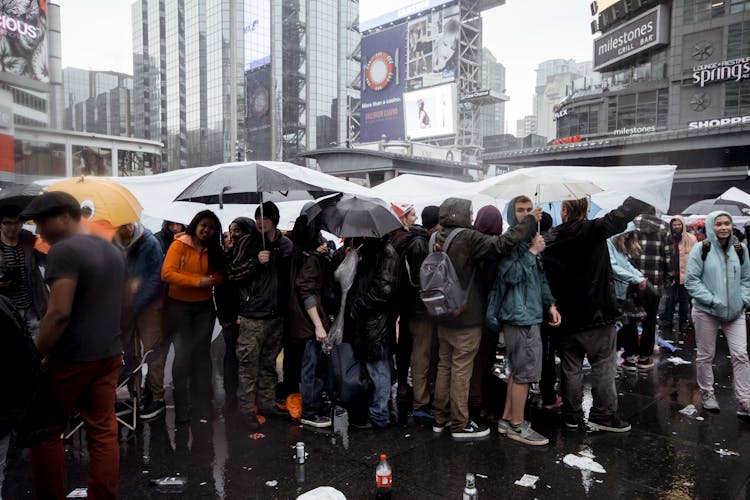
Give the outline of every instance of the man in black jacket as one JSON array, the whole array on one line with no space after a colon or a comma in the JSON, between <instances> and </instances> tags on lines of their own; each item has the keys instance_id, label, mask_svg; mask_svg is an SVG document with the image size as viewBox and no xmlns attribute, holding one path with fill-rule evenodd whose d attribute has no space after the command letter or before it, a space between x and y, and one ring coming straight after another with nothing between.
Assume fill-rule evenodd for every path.
<instances>
[{"instance_id":1,"label":"man in black jacket","mask_svg":"<svg viewBox=\"0 0 750 500\"><path fill-rule=\"evenodd\" d=\"M636 214L654 212L653 207L631 196L619 207L598 219L587 221L588 199L563 201L561 211L562 224L548 233L544 262L551 291L557 299L557 307L563 319L559 329L562 376L563 410L565 425L570 428L578 428L582 423L582 362L587 355L592 367L593 403L589 418L589 425L592 429L614 432L628 432L631 426L617 416L618 401L615 385L616 366L615 323L621 314L614 294L612 273L606 239L623 231Z\"/></svg>"},{"instance_id":2,"label":"man in black jacket","mask_svg":"<svg viewBox=\"0 0 750 500\"><path fill-rule=\"evenodd\" d=\"M280 216L278 208L271 202L265 202L261 216L260 206L256 212L256 231L240 239L231 262L227 270L227 277L236 284L237 311L240 317L239 336L237 342L237 356L239 364L239 378L238 397L239 409L249 430L257 429L259 424L255 410L256 402L260 414L273 415L279 413L275 403L275 387L277 382L276 359L282 347L283 331L283 310L288 300L289 286L288 275L292 244L277 228Z\"/></svg>"},{"instance_id":3,"label":"man in black jacket","mask_svg":"<svg viewBox=\"0 0 750 500\"><path fill-rule=\"evenodd\" d=\"M436 238L436 246L439 251L452 231L462 228L461 232L455 236L447 252L463 289L469 291L466 308L455 318L438 324L439 360L435 392L435 420L433 431L440 434L449 423L453 439L467 440L480 438L489 435L489 427L470 421L468 399L474 359L479 347L485 315L486 294L478 268L489 257L500 257L508 254L518 245L529 241L536 232L537 221L541 219L541 209L536 209L519 224L501 236L489 236L472 229L472 201L456 198L448 198L440 206L439 218L441 229Z\"/></svg>"}]
</instances>

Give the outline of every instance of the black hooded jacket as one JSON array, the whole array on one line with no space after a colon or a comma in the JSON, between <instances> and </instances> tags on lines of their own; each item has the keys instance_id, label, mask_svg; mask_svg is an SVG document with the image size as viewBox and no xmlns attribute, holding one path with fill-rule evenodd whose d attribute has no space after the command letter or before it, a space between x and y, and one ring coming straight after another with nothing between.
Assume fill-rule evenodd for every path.
<instances>
[{"instance_id":1,"label":"black hooded jacket","mask_svg":"<svg viewBox=\"0 0 750 500\"><path fill-rule=\"evenodd\" d=\"M391 243L398 255L400 260L399 269L398 312L403 322L426 316L426 310L419 296L420 286L419 276L421 266L428 253L429 234L421 225L416 225L409 226L409 230L397 230L392 234Z\"/></svg>"},{"instance_id":2,"label":"black hooded jacket","mask_svg":"<svg viewBox=\"0 0 750 500\"><path fill-rule=\"evenodd\" d=\"M456 271L462 287L469 290L469 297L466 309L456 318L442 323L451 328L479 327L483 325L488 292L483 283L481 264L492 258L499 258L510 253L513 248L522 243L528 242L535 234L537 225L533 216L529 215L523 221L500 236L489 236L472 229L471 218L471 201L457 198L447 198L440 207L440 223L442 228L437 237L437 245L442 245L455 228L465 228L452 242L447 252Z\"/></svg>"},{"instance_id":3,"label":"black hooded jacket","mask_svg":"<svg viewBox=\"0 0 750 500\"><path fill-rule=\"evenodd\" d=\"M271 251L271 260L263 265L258 262L258 253L264 249L260 233L255 230L250 234L242 237L237 244L232 261L227 269L227 276L235 285L237 305L236 310L240 316L255 319L270 319L278 317L285 312L290 291L289 282L289 267L293 246L290 240L277 231L274 241L265 241L265 250ZM231 304L227 309L232 312Z\"/></svg>"},{"instance_id":4,"label":"black hooded jacket","mask_svg":"<svg viewBox=\"0 0 750 500\"><path fill-rule=\"evenodd\" d=\"M345 328L346 340L352 343L358 359L377 360L386 358L389 331L391 324L389 317L394 308L394 303L397 297L399 278L399 257L392 245L384 241L376 240L368 240L360 250L360 257L354 282L347 298L348 319Z\"/></svg>"},{"instance_id":5,"label":"black hooded jacket","mask_svg":"<svg viewBox=\"0 0 750 500\"><path fill-rule=\"evenodd\" d=\"M613 324L621 315L615 295L610 259L607 243L608 238L624 231L628 223L641 213L654 213L654 207L635 198L630 197L620 206L599 219L566 222L549 231L546 236L547 247L543 255L545 268L551 291L556 300L556 305L562 317L562 323L558 330L562 333L570 333Z\"/></svg>"}]
</instances>

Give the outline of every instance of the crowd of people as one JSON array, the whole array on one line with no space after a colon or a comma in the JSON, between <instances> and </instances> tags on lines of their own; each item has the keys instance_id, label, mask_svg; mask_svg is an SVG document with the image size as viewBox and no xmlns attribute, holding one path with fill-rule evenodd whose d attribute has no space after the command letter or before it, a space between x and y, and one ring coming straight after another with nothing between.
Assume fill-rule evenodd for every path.
<instances>
[{"instance_id":1,"label":"crowd of people","mask_svg":"<svg viewBox=\"0 0 750 500\"><path fill-rule=\"evenodd\" d=\"M165 412L165 363L170 346L175 347L172 374L175 423L212 419L215 413L211 370L222 371L225 396L222 412L255 432L268 417L289 419L293 400L301 398L301 423L318 429L331 426L331 404L346 407L352 427L375 430L412 421L461 441L489 436L491 425L512 440L535 447L549 442L527 419L530 388L538 383L544 411L561 411L563 427L627 433L631 426L618 416L617 370L625 374L653 368L656 328L679 335L695 329L697 382L705 410L718 411L712 368L718 331L725 333L730 349L738 417L750 417L750 379L744 309L750 306L750 261L747 248L733 233L731 215L716 211L706 219L704 241L699 242L678 216L666 224L651 206L633 197L599 219L588 220L588 199L563 201L558 226L524 194L510 200L505 219L496 207L483 207L474 218L471 201L454 197L424 209L418 219L414 205L390 205L402 227L385 236L343 238L340 245L325 240L319 218L308 216L311 203L306 205L290 232L279 230L279 208L270 201L259 206L253 219L238 217L223 234L219 218L209 210L199 212L187 226L169 221L154 235L138 221L118 227L109 240L87 233L78 201L63 192L48 192L37 197L26 207L5 207L0 215L0 311L3 321L2 371L8 381L32 361L38 364L38 375L0 394L5 410L0 420L0 474L14 428L21 444L28 442L37 498L63 498L64 474L62 435L74 410L83 419L89 451L89 498L117 497L119 453L116 417L136 410L143 420L162 418ZM438 252L446 256L462 303L448 314L436 315L425 299L425 259ZM217 319L226 346L223 367L212 366L210 348ZM590 363L593 403L586 421L581 403L585 363ZM499 338L505 352L507 379L503 386L493 373ZM116 402L116 387L126 378L133 402ZM42 240L21 227L32 219ZM39 426L28 433L32 414L39 416ZM283 351L283 369L280 378L276 360ZM142 361L148 367L145 381L140 379ZM356 368L341 375L344 362Z\"/></svg>"}]
</instances>

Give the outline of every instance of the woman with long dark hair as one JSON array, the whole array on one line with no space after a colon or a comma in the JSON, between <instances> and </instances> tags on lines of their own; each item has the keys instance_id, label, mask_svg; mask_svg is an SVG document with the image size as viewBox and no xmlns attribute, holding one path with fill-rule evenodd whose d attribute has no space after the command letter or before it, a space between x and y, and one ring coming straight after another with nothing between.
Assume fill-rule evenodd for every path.
<instances>
[{"instance_id":1,"label":"woman with long dark hair","mask_svg":"<svg viewBox=\"0 0 750 500\"><path fill-rule=\"evenodd\" d=\"M224 262L221 245L221 225L217 215L206 209L195 216L184 233L177 234L166 255L162 270L162 279L169 284L168 300L166 305L168 328L174 343L175 353L173 368L175 419L178 423L188 422L191 417L191 403L195 415L202 419L210 417L212 396L211 377L210 344L216 317L213 296L213 288L222 283Z\"/></svg>"},{"instance_id":2,"label":"woman with long dark hair","mask_svg":"<svg viewBox=\"0 0 750 500\"><path fill-rule=\"evenodd\" d=\"M326 387L327 371L326 358L321 349L321 344L326 338L331 325L330 316L334 311L328 311L323 297L326 277L325 268L331 264L327 260L328 248L320 237L320 228L315 224L309 224L306 215L301 215L295 222L293 233L293 249L290 273L290 283L292 292L289 297L288 337L285 341L284 380L290 379L296 387L289 387L290 392L302 392L302 423L314 427L329 427L331 423L323 406L323 391Z\"/></svg>"}]
</instances>

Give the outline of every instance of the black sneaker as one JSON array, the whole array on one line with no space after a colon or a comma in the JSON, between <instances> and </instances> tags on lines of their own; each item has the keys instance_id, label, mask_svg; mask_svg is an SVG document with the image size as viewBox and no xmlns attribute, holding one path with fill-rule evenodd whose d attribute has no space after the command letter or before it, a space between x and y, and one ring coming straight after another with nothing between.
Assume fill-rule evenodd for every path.
<instances>
[{"instance_id":1,"label":"black sneaker","mask_svg":"<svg viewBox=\"0 0 750 500\"><path fill-rule=\"evenodd\" d=\"M369 430L373 430L374 428L373 424L368 420L368 421L362 423L350 422L350 426L355 429L358 430L365 431Z\"/></svg>"},{"instance_id":2,"label":"black sneaker","mask_svg":"<svg viewBox=\"0 0 750 500\"><path fill-rule=\"evenodd\" d=\"M147 403L141 410L140 415L141 420L148 420L153 419L160 416L164 414L166 406L163 400L152 400Z\"/></svg>"},{"instance_id":3,"label":"black sneaker","mask_svg":"<svg viewBox=\"0 0 750 500\"><path fill-rule=\"evenodd\" d=\"M466 427L460 431L456 431L452 432L452 438L456 440L470 440L479 439L488 436L490 433L490 428L485 425L478 424L470 420Z\"/></svg>"},{"instance_id":4,"label":"black sneaker","mask_svg":"<svg viewBox=\"0 0 750 500\"><path fill-rule=\"evenodd\" d=\"M589 429L593 431L602 431L618 433L623 433L631 430L631 425L618 417L617 415L613 415L607 418L601 419L589 418L588 425Z\"/></svg>"},{"instance_id":5,"label":"black sneaker","mask_svg":"<svg viewBox=\"0 0 750 500\"><path fill-rule=\"evenodd\" d=\"M582 424L582 419L575 415L564 414L563 418L563 422L566 428L574 430L579 430Z\"/></svg>"},{"instance_id":6,"label":"black sneaker","mask_svg":"<svg viewBox=\"0 0 750 500\"><path fill-rule=\"evenodd\" d=\"M434 433L440 434L444 431L446 427L446 423L440 423L436 421L432 424L432 429Z\"/></svg>"},{"instance_id":7,"label":"black sneaker","mask_svg":"<svg viewBox=\"0 0 750 500\"><path fill-rule=\"evenodd\" d=\"M301 423L308 426L318 428L325 428L331 426L331 420L328 416L315 415L317 416L307 418L302 416Z\"/></svg>"},{"instance_id":8,"label":"black sneaker","mask_svg":"<svg viewBox=\"0 0 750 500\"><path fill-rule=\"evenodd\" d=\"M275 404L267 408L259 408L258 411L262 416L280 419L289 419L290 415L288 411L283 410Z\"/></svg>"},{"instance_id":9,"label":"black sneaker","mask_svg":"<svg viewBox=\"0 0 750 500\"><path fill-rule=\"evenodd\" d=\"M253 431L257 431L260 426L256 413L251 413L242 416L243 423L248 430Z\"/></svg>"}]
</instances>

